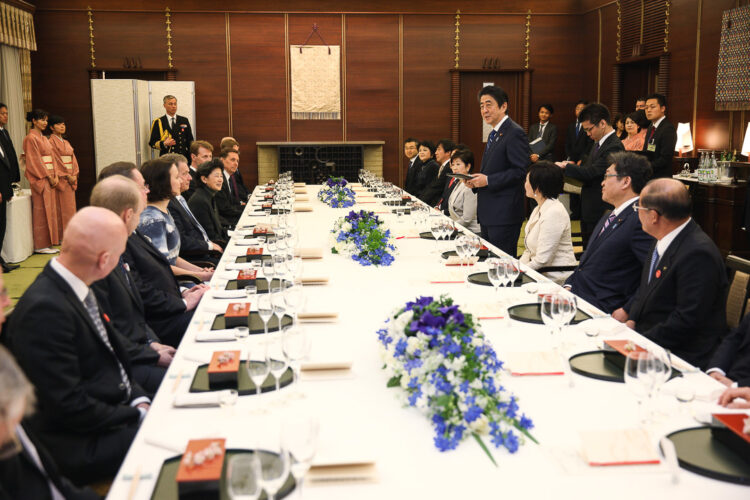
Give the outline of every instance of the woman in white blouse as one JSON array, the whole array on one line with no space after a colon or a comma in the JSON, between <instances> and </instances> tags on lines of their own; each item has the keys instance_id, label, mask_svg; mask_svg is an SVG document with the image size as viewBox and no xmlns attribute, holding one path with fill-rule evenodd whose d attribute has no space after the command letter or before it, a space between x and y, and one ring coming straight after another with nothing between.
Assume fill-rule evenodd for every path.
<instances>
[{"instance_id":1,"label":"woman in white blouse","mask_svg":"<svg viewBox=\"0 0 750 500\"><path fill-rule=\"evenodd\" d=\"M524 242L525 250L520 261L560 284L571 274L576 262L571 239L571 223L566 209L557 199L563 188L564 179L562 169L549 162L543 161L532 164L527 175L525 186L526 196L535 200L537 205L532 212L526 225Z\"/></svg>"},{"instance_id":2,"label":"woman in white blouse","mask_svg":"<svg viewBox=\"0 0 750 500\"><path fill-rule=\"evenodd\" d=\"M477 218L477 195L466 185L464 180L460 180L456 178L451 178L449 182L449 191L451 187L450 183L455 184L450 193L448 201L448 207L450 218L478 235L480 232L480 227ZM452 154L451 161L451 169L453 173L470 174L474 161L474 155L469 149L458 149Z\"/></svg>"}]
</instances>

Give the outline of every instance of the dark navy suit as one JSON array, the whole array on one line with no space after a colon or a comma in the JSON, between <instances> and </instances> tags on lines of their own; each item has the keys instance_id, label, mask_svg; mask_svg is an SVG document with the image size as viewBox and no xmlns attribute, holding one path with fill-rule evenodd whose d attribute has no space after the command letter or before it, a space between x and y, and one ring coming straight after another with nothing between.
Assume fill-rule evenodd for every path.
<instances>
[{"instance_id":1,"label":"dark navy suit","mask_svg":"<svg viewBox=\"0 0 750 500\"><path fill-rule=\"evenodd\" d=\"M606 313L610 313L623 306L631 299L638 287L641 273L654 239L643 231L637 214L632 208L633 203L629 203L603 232L601 231L610 213L605 214L594 228L593 237L588 247L581 257L579 265L571 276L564 283L572 287L572 292Z\"/></svg>"},{"instance_id":2,"label":"dark navy suit","mask_svg":"<svg viewBox=\"0 0 750 500\"><path fill-rule=\"evenodd\" d=\"M524 185L530 153L527 135L522 128L508 117L500 127L494 139L489 141L482 157L480 173L487 175L488 186L474 189L478 196L477 217L481 227L482 237L512 256L516 256L518 239L524 216Z\"/></svg>"},{"instance_id":3,"label":"dark navy suit","mask_svg":"<svg viewBox=\"0 0 750 500\"><path fill-rule=\"evenodd\" d=\"M642 272L640 286L631 304L625 308L637 331L695 366L705 369L712 354L722 336L726 333L726 322L725 313L728 284L725 265L717 247L694 221L690 221L671 243L659 261L649 283L651 256L656 243L651 248Z\"/></svg>"},{"instance_id":4,"label":"dark navy suit","mask_svg":"<svg viewBox=\"0 0 750 500\"><path fill-rule=\"evenodd\" d=\"M718 368L724 371L727 377L736 382L742 387L750 386L750 314L747 314L738 327L728 334L719 346L708 364L708 368Z\"/></svg>"}]
</instances>

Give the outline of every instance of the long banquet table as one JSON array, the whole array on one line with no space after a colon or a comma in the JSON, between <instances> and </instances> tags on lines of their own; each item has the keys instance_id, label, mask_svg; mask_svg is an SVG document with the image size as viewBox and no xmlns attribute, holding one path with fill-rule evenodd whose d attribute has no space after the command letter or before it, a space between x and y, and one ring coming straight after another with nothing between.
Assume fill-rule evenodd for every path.
<instances>
[{"instance_id":1,"label":"long banquet table","mask_svg":"<svg viewBox=\"0 0 750 500\"><path fill-rule=\"evenodd\" d=\"M188 390L194 369L215 350L252 348L264 335L253 335L247 340L216 343L196 343L196 334L226 301L204 297L109 493L110 499L150 499L163 460L179 454L166 448L181 449L190 438L226 437L228 448L252 448L264 434L277 432L281 417L302 411L314 413L320 420L320 455L336 450L374 460L378 471L377 481L304 485L304 499L507 498L748 498L748 488L711 479L680 469L675 482L672 468L664 461L660 465L589 467L579 455L579 431L638 428L637 403L624 384L600 381L576 375L521 377L504 374L501 384L518 396L520 409L535 422L531 432L540 444L527 441L514 455L489 445L499 466L495 467L473 439L466 439L455 451L439 452L433 444L433 430L429 420L415 409L404 406L398 389L388 388L376 331L394 310L418 296L448 294L462 305L495 301L491 287L462 284L430 284L430 280L445 269L432 252L436 242L412 237L395 240L398 254L390 267L364 267L329 250L332 222L349 211L327 207L315 198L319 186L306 186L313 211L296 213L301 247L324 248L323 260L305 260L303 275L324 275L330 278L329 285L305 287L308 311L337 311L340 317L336 323L305 324L313 345L310 355L353 360L352 377L302 383L305 398L278 404L272 396L261 396L270 412L259 413L257 396L242 396L233 407L174 408L174 395ZM501 360L510 353L546 350L550 336L547 327L505 320L482 320L482 328ZM699 425L692 414L719 408L706 403L679 404L675 398L664 394L659 399L659 411L669 413L647 427L655 446L661 436L675 430ZM410 217L396 218L387 207L372 200L353 208L380 212L396 235L414 234ZM578 327L570 327L564 332L569 353L598 349L605 335L590 338ZM535 297L518 288L500 290L500 298L508 304L535 301ZM610 320L613 334L648 344L645 339ZM249 215L249 204L239 226L264 220ZM228 256L226 252L211 286L216 285ZM714 382L704 374L694 374L703 386ZM581 301L578 307L592 314L598 311ZM540 282L547 280L529 269L525 271Z\"/></svg>"}]
</instances>

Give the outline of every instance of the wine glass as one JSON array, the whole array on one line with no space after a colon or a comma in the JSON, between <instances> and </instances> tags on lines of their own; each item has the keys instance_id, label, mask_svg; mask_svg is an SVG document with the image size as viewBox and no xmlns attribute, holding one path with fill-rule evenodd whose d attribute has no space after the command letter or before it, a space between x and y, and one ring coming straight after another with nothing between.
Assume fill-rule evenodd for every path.
<instances>
[{"instance_id":1,"label":"wine glass","mask_svg":"<svg viewBox=\"0 0 750 500\"><path fill-rule=\"evenodd\" d=\"M513 287L520 273L520 265L517 259L510 257L506 259L508 263L506 270L507 269L508 278L509 282L509 286Z\"/></svg>"},{"instance_id":2,"label":"wine glass","mask_svg":"<svg viewBox=\"0 0 750 500\"><path fill-rule=\"evenodd\" d=\"M268 452L261 462L261 470L260 481L266 493L269 500L274 500L275 496L286 481L289 474L290 466L290 462L288 454L281 444L280 438Z\"/></svg>"},{"instance_id":3,"label":"wine glass","mask_svg":"<svg viewBox=\"0 0 750 500\"><path fill-rule=\"evenodd\" d=\"M291 472L300 491L300 497L305 476L309 470L317 448L319 431L319 422L315 417L309 416L297 416L286 418L282 423L282 444L289 454Z\"/></svg>"},{"instance_id":4,"label":"wine glass","mask_svg":"<svg viewBox=\"0 0 750 500\"><path fill-rule=\"evenodd\" d=\"M270 367L270 371L275 379L275 387L277 394L280 389L280 379L288 367L288 360L283 350L282 337L276 337L270 341L271 343L269 347Z\"/></svg>"},{"instance_id":5,"label":"wine glass","mask_svg":"<svg viewBox=\"0 0 750 500\"><path fill-rule=\"evenodd\" d=\"M231 456L228 462L226 482L228 495L231 500L257 500L260 496L262 489L259 481L261 473L261 465L259 457L256 453L244 453Z\"/></svg>"},{"instance_id":6,"label":"wine glass","mask_svg":"<svg viewBox=\"0 0 750 500\"><path fill-rule=\"evenodd\" d=\"M278 253L272 257L272 261L273 259L274 274L281 282L288 271L287 264L287 255L285 251L282 253Z\"/></svg>"},{"instance_id":7,"label":"wine glass","mask_svg":"<svg viewBox=\"0 0 750 500\"><path fill-rule=\"evenodd\" d=\"M496 258L488 258L485 262L487 266L487 270L488 278L493 287L495 291L495 296L497 297L500 284L505 280L504 272L504 268L500 264L500 260Z\"/></svg>"},{"instance_id":8,"label":"wine glass","mask_svg":"<svg viewBox=\"0 0 750 500\"><path fill-rule=\"evenodd\" d=\"M649 364L652 364L652 356L647 352L639 351L629 352L626 358L624 370L624 377L625 383L628 388L635 396L638 404L638 410L639 418L643 424L647 421L643 407L643 403L649 395L651 391L653 383L653 379L649 374Z\"/></svg>"},{"instance_id":9,"label":"wine glass","mask_svg":"<svg viewBox=\"0 0 750 500\"><path fill-rule=\"evenodd\" d=\"M442 225L440 219L436 217L431 220L429 228L430 232L437 243L436 251L440 257L440 239L442 235Z\"/></svg>"},{"instance_id":10,"label":"wine glass","mask_svg":"<svg viewBox=\"0 0 750 500\"><path fill-rule=\"evenodd\" d=\"M297 394L302 395L297 386L299 379L301 362L309 353L311 345L310 339L305 329L299 326L295 326L283 332L282 341L282 347L284 354L288 360L293 372L293 382L296 388Z\"/></svg>"},{"instance_id":11,"label":"wine glass","mask_svg":"<svg viewBox=\"0 0 750 500\"><path fill-rule=\"evenodd\" d=\"M248 351L248 358L246 364L246 369L250 378L256 386L256 395L260 395L262 390L262 386L269 374L271 365L266 341L261 341L251 347Z\"/></svg>"},{"instance_id":12,"label":"wine glass","mask_svg":"<svg viewBox=\"0 0 750 500\"><path fill-rule=\"evenodd\" d=\"M264 334L268 335L268 323L271 317L274 313L274 309L270 293L258 295L258 313L264 323Z\"/></svg>"},{"instance_id":13,"label":"wine glass","mask_svg":"<svg viewBox=\"0 0 750 500\"><path fill-rule=\"evenodd\" d=\"M284 293L284 300L288 310L292 313L293 323L295 326L298 322L297 315L303 304L305 299L302 285L294 283L292 286L287 287Z\"/></svg>"},{"instance_id":14,"label":"wine glass","mask_svg":"<svg viewBox=\"0 0 750 500\"><path fill-rule=\"evenodd\" d=\"M559 326L559 322L561 318L560 313L560 297L558 293L549 293L541 296L540 310L542 319L544 324L549 327L553 336Z\"/></svg>"},{"instance_id":15,"label":"wine glass","mask_svg":"<svg viewBox=\"0 0 750 500\"><path fill-rule=\"evenodd\" d=\"M284 291L283 280L278 286L274 286L269 292L274 314L276 316L278 324L278 330L282 331L282 320L286 312L286 304L284 298Z\"/></svg>"},{"instance_id":16,"label":"wine glass","mask_svg":"<svg viewBox=\"0 0 750 500\"><path fill-rule=\"evenodd\" d=\"M268 288L270 290L275 273L275 269L273 257L269 259L264 259L262 262L262 267L264 278L266 279Z\"/></svg>"}]
</instances>

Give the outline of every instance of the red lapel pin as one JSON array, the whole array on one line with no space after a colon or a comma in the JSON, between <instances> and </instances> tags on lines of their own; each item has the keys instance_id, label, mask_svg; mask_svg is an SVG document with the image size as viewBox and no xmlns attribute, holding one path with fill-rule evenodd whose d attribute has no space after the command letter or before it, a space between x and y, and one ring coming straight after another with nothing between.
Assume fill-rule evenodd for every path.
<instances>
[{"instance_id":1,"label":"red lapel pin","mask_svg":"<svg viewBox=\"0 0 750 500\"><path fill-rule=\"evenodd\" d=\"M656 278L660 278L661 276L661 270L656 270L655 275Z\"/></svg>"},{"instance_id":2,"label":"red lapel pin","mask_svg":"<svg viewBox=\"0 0 750 500\"><path fill-rule=\"evenodd\" d=\"M110 319L106 313L103 313L102 315L106 322L109 323L110 321Z\"/></svg>"}]
</instances>

